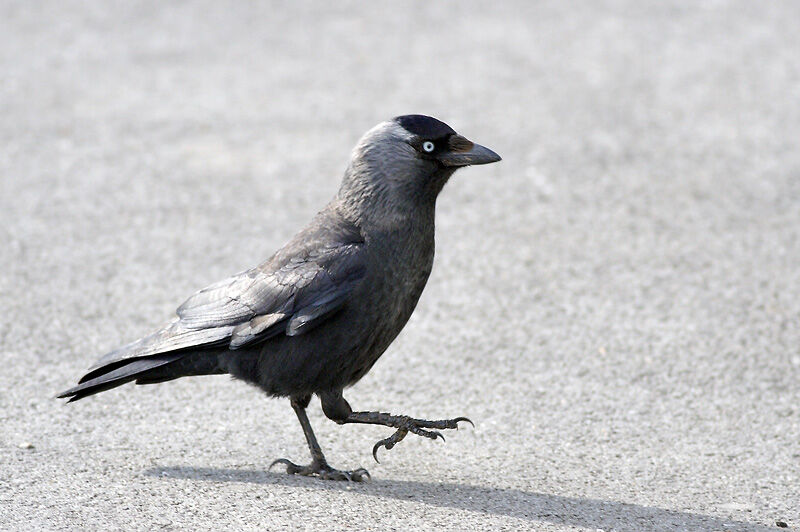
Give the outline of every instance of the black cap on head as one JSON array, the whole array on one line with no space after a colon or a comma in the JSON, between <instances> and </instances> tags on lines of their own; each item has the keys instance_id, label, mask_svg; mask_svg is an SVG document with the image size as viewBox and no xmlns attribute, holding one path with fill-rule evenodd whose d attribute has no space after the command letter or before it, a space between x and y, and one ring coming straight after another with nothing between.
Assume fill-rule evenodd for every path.
<instances>
[{"instance_id":1,"label":"black cap on head","mask_svg":"<svg viewBox=\"0 0 800 532\"><path fill-rule=\"evenodd\" d=\"M423 115L403 115L395 118L394 120L411 133L423 139L438 139L450 136L456 133L450 126L432 117Z\"/></svg>"}]
</instances>

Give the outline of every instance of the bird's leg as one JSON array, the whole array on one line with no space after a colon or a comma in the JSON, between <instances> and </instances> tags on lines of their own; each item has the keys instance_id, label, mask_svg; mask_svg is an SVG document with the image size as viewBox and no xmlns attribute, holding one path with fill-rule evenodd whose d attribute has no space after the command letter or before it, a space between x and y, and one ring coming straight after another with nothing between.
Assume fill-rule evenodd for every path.
<instances>
[{"instance_id":1,"label":"bird's leg","mask_svg":"<svg viewBox=\"0 0 800 532\"><path fill-rule=\"evenodd\" d=\"M444 441L444 436L437 430L452 429L458 429L458 423L464 421L474 425L467 417L458 417L453 419L432 421L428 420L412 418L408 416L377 412L354 412L340 392L321 395L323 410L326 416L340 424L355 423L381 425L398 429L392 435L377 442L373 448L373 456L377 462L377 452L380 447L384 447L388 450L404 439L409 432L432 439L440 438Z\"/></svg>"},{"instance_id":2,"label":"bird's leg","mask_svg":"<svg viewBox=\"0 0 800 532\"><path fill-rule=\"evenodd\" d=\"M314 434L305 410L310 400L310 396L291 399L291 404L298 418L307 441L312 458L311 464L304 466L300 466L284 458L277 459L270 465L270 469L277 464L285 465L287 474L297 474L307 476L317 476L322 479L331 480L344 480L360 482L370 477L368 471L362 468L351 471L340 471L329 466L323 454Z\"/></svg>"}]
</instances>

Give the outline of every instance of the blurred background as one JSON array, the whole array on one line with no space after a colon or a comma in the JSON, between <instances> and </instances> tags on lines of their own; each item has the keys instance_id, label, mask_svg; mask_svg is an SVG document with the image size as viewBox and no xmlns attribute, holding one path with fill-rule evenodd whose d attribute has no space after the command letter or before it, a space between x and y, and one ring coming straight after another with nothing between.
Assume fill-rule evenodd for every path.
<instances>
[{"instance_id":1,"label":"blurred background","mask_svg":"<svg viewBox=\"0 0 800 532\"><path fill-rule=\"evenodd\" d=\"M796 488L800 483L800 133L800 4L793 2L335 2L6 2L0 2L0 474L0 529L302 528L394 528L592 530L766 530L779 521L800 527ZM478 427L452 434L445 445L408 439L374 465L368 451L385 430L335 426L313 405L310 416L329 459L337 467L367 466L376 481L364 486L337 485L265 472L273 458L306 459L305 443L287 401L265 400L258 391L223 377L184 380L154 387L125 387L66 408L52 399L100 355L161 325L188 295L213 281L261 262L289 238L334 195L356 139L381 120L409 112L432 115L504 156L500 164L460 171L437 202L437 258L429 285L408 327L366 378L346 395L353 406L434 418L468 415Z\"/></svg>"}]
</instances>

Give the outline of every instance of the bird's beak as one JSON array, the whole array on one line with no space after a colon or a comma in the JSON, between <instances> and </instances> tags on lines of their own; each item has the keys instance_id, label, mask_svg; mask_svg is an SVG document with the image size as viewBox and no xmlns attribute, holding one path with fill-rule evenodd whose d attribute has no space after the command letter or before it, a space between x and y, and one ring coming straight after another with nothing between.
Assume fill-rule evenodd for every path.
<instances>
[{"instance_id":1,"label":"bird's beak","mask_svg":"<svg viewBox=\"0 0 800 532\"><path fill-rule=\"evenodd\" d=\"M455 167L493 163L502 160L498 154L483 146L472 142L460 135L453 135L448 142L448 149L439 155L438 159L444 166Z\"/></svg>"}]
</instances>

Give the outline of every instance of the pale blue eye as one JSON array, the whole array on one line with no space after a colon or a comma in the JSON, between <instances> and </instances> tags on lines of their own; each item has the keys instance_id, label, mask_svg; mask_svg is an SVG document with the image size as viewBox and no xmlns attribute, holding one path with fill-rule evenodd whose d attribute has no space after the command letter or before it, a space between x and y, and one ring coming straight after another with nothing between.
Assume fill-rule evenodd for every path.
<instances>
[{"instance_id":1,"label":"pale blue eye","mask_svg":"<svg viewBox=\"0 0 800 532\"><path fill-rule=\"evenodd\" d=\"M434 151L435 147L434 143L430 141L425 141L422 146L424 151L429 153L433 151Z\"/></svg>"}]
</instances>

